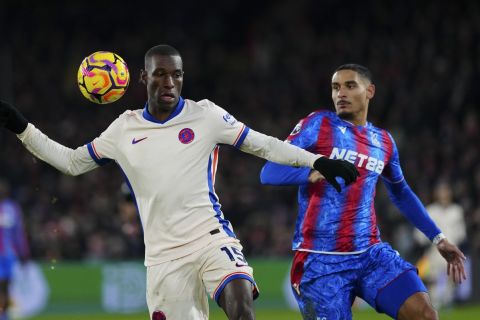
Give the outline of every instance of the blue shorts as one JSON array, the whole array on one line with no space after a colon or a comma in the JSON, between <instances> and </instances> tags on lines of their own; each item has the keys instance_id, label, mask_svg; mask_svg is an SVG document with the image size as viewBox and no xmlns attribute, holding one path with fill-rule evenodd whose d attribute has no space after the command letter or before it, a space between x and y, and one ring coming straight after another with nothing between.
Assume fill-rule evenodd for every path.
<instances>
[{"instance_id":1,"label":"blue shorts","mask_svg":"<svg viewBox=\"0 0 480 320\"><path fill-rule=\"evenodd\" d=\"M379 312L384 312L395 318L399 308L407 298L416 292L426 292L425 287L416 274L416 267L402 259L396 251L387 243L381 243L373 246L363 253L350 255L339 255L321 254L297 251L292 265L291 276L292 288L298 303L304 319L319 319L338 320L352 319L351 306L356 296L360 297ZM382 299L380 306L377 302L377 296L380 292L384 295L394 295L388 299ZM410 277L401 277L406 273ZM390 292L389 287L396 288Z\"/></svg>"},{"instance_id":2,"label":"blue shorts","mask_svg":"<svg viewBox=\"0 0 480 320\"><path fill-rule=\"evenodd\" d=\"M13 270L14 262L17 260L13 257L10 257L0 256L0 280L7 280L11 279Z\"/></svg>"}]
</instances>

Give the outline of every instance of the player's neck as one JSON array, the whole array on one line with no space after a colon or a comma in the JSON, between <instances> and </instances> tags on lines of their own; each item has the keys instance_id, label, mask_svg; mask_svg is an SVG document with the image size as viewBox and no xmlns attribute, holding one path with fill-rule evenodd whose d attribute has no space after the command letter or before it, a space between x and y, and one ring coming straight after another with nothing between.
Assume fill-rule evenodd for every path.
<instances>
[{"instance_id":1,"label":"player's neck","mask_svg":"<svg viewBox=\"0 0 480 320\"><path fill-rule=\"evenodd\" d=\"M341 112L337 113L337 116L344 121L348 122L349 123L354 126L366 126L367 124L367 107L362 109L351 112Z\"/></svg>"},{"instance_id":2,"label":"player's neck","mask_svg":"<svg viewBox=\"0 0 480 320\"><path fill-rule=\"evenodd\" d=\"M351 123L356 126L365 126L367 123L366 118L362 118L360 119L354 119Z\"/></svg>"},{"instance_id":3,"label":"player's neck","mask_svg":"<svg viewBox=\"0 0 480 320\"><path fill-rule=\"evenodd\" d=\"M356 115L350 118L340 118L343 120L355 126L365 126L367 123L366 115Z\"/></svg>"},{"instance_id":4,"label":"player's neck","mask_svg":"<svg viewBox=\"0 0 480 320\"><path fill-rule=\"evenodd\" d=\"M169 118L172 113L176 109L176 105L172 107L170 106L163 106L151 103L149 103L148 108L148 112L155 118L160 121L164 121Z\"/></svg>"},{"instance_id":5,"label":"player's neck","mask_svg":"<svg viewBox=\"0 0 480 320\"><path fill-rule=\"evenodd\" d=\"M365 126L367 123L367 109L365 109L355 114L355 115L353 118L354 121L352 122L357 126ZM367 107L368 109L368 106Z\"/></svg>"},{"instance_id":6,"label":"player's neck","mask_svg":"<svg viewBox=\"0 0 480 320\"><path fill-rule=\"evenodd\" d=\"M173 110L167 111L163 111L153 110L149 108L149 113L156 119L163 122L164 121L169 118Z\"/></svg>"},{"instance_id":7,"label":"player's neck","mask_svg":"<svg viewBox=\"0 0 480 320\"><path fill-rule=\"evenodd\" d=\"M368 103L364 108L361 109L357 112L353 114L352 120L351 122L356 126L366 126L367 122L368 107Z\"/></svg>"}]
</instances>

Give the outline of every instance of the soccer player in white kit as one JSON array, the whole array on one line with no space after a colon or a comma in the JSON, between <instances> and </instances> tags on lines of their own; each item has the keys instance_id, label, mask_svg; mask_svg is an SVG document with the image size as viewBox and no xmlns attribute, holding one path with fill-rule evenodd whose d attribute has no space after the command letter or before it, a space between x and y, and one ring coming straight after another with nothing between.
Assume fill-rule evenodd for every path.
<instances>
[{"instance_id":1,"label":"soccer player in white kit","mask_svg":"<svg viewBox=\"0 0 480 320\"><path fill-rule=\"evenodd\" d=\"M141 81L147 86L148 100L144 109L123 112L98 138L74 150L61 145L50 139L26 120L20 112L10 104L0 101L0 125L14 132L30 152L66 174L77 175L87 172L113 160L123 171L138 208L144 232L145 251L145 265L147 269L147 304L152 320L169 319L208 319L208 295L220 305L230 319L254 319L253 300L259 293L253 277L253 272L242 253L242 247L236 238L230 222L224 218L214 186L220 144L229 144L241 150L269 160L285 164L308 167L320 171L328 182L340 188L334 177L340 177L348 184L356 180L358 173L353 165L343 160L333 160L311 153L279 140L254 131L209 100L193 101L180 97L183 81L183 61L177 50L167 44L152 47L145 55L145 68L141 73Z\"/></svg>"}]
</instances>

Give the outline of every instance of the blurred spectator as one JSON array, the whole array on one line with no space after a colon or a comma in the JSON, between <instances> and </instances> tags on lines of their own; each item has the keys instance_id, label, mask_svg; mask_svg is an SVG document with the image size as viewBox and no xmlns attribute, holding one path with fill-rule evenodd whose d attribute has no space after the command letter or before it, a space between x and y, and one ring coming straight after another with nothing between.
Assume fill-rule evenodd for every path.
<instances>
[{"instance_id":1,"label":"blurred spectator","mask_svg":"<svg viewBox=\"0 0 480 320\"><path fill-rule=\"evenodd\" d=\"M23 263L29 258L29 250L23 224L22 213L19 205L10 195L10 188L8 183L4 180L0 178L0 320L8 320L8 308L10 300L9 287L12 277L13 267L18 259Z\"/></svg>"},{"instance_id":2,"label":"blurred spectator","mask_svg":"<svg viewBox=\"0 0 480 320\"><path fill-rule=\"evenodd\" d=\"M415 236L416 240L423 245L427 245L427 250L418 263L420 275L427 285L433 305L437 308L446 307L450 306L454 302L455 285L447 275L447 264L444 258L440 255L438 251L420 231L416 229ZM435 201L426 207L429 214L451 243L460 246L466 240L466 228L464 218L464 212L461 206L453 202L453 194L450 186L447 182L443 181L437 184L434 191Z\"/></svg>"}]
</instances>

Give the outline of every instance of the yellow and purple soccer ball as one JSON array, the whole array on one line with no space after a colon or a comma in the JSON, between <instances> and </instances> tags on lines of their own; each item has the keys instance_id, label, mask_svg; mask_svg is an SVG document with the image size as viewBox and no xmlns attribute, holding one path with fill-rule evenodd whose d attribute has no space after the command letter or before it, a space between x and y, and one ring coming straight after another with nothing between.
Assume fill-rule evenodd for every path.
<instances>
[{"instance_id":1,"label":"yellow and purple soccer ball","mask_svg":"<svg viewBox=\"0 0 480 320\"><path fill-rule=\"evenodd\" d=\"M126 63L120 56L115 53L106 51L99 51L91 54L82 61L77 74L78 85L83 96L92 102L99 104L107 104L116 101L122 97L126 91L129 84L130 76Z\"/></svg>"}]
</instances>

